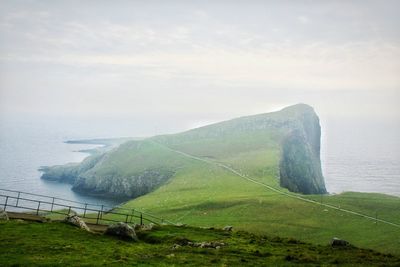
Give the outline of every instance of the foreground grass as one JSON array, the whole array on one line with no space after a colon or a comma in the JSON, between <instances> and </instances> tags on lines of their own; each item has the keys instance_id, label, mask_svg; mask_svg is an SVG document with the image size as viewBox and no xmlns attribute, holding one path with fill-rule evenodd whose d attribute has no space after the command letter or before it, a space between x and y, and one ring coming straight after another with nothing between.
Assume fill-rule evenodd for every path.
<instances>
[{"instance_id":1,"label":"foreground grass","mask_svg":"<svg viewBox=\"0 0 400 267\"><path fill-rule=\"evenodd\" d=\"M138 207L169 220L190 225L208 227L212 226L221 227L228 225L232 225L237 229L249 231L260 234L274 235L296 239L317 244L325 244L333 237L342 238L357 246L377 250L383 253L391 253L400 254L400 241L398 237L400 228L381 223L337 210L291 198L272 191L266 188L250 182L214 165L193 161L191 165L178 172L170 182L151 193L126 203L124 208L133 208ZM400 223L399 211L400 203L400 198L378 194L356 193L345 193L340 195L326 196L305 196L308 198L335 206L352 210L374 217L378 211L378 218ZM274 176L274 170L266 170L260 180L273 186L277 186Z\"/></svg>"},{"instance_id":2,"label":"foreground grass","mask_svg":"<svg viewBox=\"0 0 400 267\"><path fill-rule=\"evenodd\" d=\"M27 265L42 266L66 265L79 266L107 265L116 266L126 265L135 266L239 266L247 265L251 266L290 265L326 266L340 264L355 266L395 266L400 264L400 258L392 255L353 247L339 248L333 248L327 245L313 245L295 240L251 234L246 232L225 232L221 230L166 226L158 227L149 232L138 232L140 241L136 243L120 240L116 238L102 235L89 233L68 225L59 222L43 223L33 223L13 221L0 223L0 265L5 266ZM189 240L194 242L211 241L221 241L228 244L220 249L204 248L196 248L183 245ZM174 244L182 244L177 249L173 249Z\"/></svg>"}]
</instances>

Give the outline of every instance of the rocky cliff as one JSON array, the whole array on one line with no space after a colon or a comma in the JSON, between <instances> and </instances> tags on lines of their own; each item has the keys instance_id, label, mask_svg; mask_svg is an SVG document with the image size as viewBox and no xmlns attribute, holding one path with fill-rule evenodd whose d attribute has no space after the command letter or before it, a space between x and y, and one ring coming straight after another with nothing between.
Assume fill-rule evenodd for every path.
<instances>
[{"instance_id":1,"label":"rocky cliff","mask_svg":"<svg viewBox=\"0 0 400 267\"><path fill-rule=\"evenodd\" d=\"M294 192L306 194L325 194L326 190L321 168L320 155L320 141L321 131L318 117L312 108L306 105L301 104L288 108L288 111L295 113L295 120L291 128L283 139L282 144L282 148L280 164L280 185Z\"/></svg>"},{"instance_id":2,"label":"rocky cliff","mask_svg":"<svg viewBox=\"0 0 400 267\"><path fill-rule=\"evenodd\" d=\"M124 199L137 197L152 191L173 176L177 166L173 165L162 159L168 158L167 153L175 155L171 152L159 152L153 143L140 141L129 141L122 144L117 148L106 151L100 150L88 157L79 164L69 164L57 166L43 167L39 170L43 172L41 178L47 180L63 182L72 184L72 190L89 195L96 195L104 197L119 198Z\"/></svg>"}]
</instances>

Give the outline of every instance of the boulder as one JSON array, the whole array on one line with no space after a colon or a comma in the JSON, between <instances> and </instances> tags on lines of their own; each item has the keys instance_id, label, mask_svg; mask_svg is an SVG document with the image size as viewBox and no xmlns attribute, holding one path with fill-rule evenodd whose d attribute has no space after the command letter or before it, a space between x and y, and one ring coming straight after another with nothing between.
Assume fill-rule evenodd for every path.
<instances>
[{"instance_id":1,"label":"boulder","mask_svg":"<svg viewBox=\"0 0 400 267\"><path fill-rule=\"evenodd\" d=\"M136 231L134 232L143 231L150 231L152 230L157 226L153 223L151 223L147 225L143 224L142 225L140 224L135 224L133 227L133 229Z\"/></svg>"},{"instance_id":2,"label":"boulder","mask_svg":"<svg viewBox=\"0 0 400 267\"><path fill-rule=\"evenodd\" d=\"M9 218L6 211L5 211L1 209L0 210L0 220L4 220L8 221L9 219Z\"/></svg>"},{"instance_id":3,"label":"boulder","mask_svg":"<svg viewBox=\"0 0 400 267\"><path fill-rule=\"evenodd\" d=\"M152 229L156 226L155 225L154 223L151 223L147 225L142 225L140 226L140 230L145 231L149 231L154 230Z\"/></svg>"},{"instance_id":4,"label":"boulder","mask_svg":"<svg viewBox=\"0 0 400 267\"><path fill-rule=\"evenodd\" d=\"M89 228L83 220L76 215L69 215L63 220L67 223L73 225L90 232L90 230Z\"/></svg>"},{"instance_id":5,"label":"boulder","mask_svg":"<svg viewBox=\"0 0 400 267\"><path fill-rule=\"evenodd\" d=\"M344 240L334 237L331 241L331 243L330 243L332 247L345 247L350 245L350 243L348 241Z\"/></svg>"},{"instance_id":6,"label":"boulder","mask_svg":"<svg viewBox=\"0 0 400 267\"><path fill-rule=\"evenodd\" d=\"M233 226L226 226L222 229L225 231L229 231L229 232L233 230Z\"/></svg>"},{"instance_id":7,"label":"boulder","mask_svg":"<svg viewBox=\"0 0 400 267\"><path fill-rule=\"evenodd\" d=\"M122 222L119 222L119 223L111 225L109 225L105 233L105 234L120 237L120 238L129 240L138 241L134 228L127 224Z\"/></svg>"}]
</instances>

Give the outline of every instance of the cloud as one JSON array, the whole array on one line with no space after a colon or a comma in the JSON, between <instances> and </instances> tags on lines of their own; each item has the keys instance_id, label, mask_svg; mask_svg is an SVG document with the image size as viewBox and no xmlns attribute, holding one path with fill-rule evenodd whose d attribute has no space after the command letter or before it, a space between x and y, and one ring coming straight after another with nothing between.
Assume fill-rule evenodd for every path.
<instances>
[{"instance_id":1,"label":"cloud","mask_svg":"<svg viewBox=\"0 0 400 267\"><path fill-rule=\"evenodd\" d=\"M303 24L307 24L310 23L310 19L306 16L301 16L297 17L298 21Z\"/></svg>"},{"instance_id":2,"label":"cloud","mask_svg":"<svg viewBox=\"0 0 400 267\"><path fill-rule=\"evenodd\" d=\"M268 44L256 49L246 50L222 45L209 48L205 47L184 51L150 51L142 53L65 53L51 56L39 55L1 57L2 61L14 61L68 65L78 67L93 67L100 66L112 68L117 67L121 73L129 72L133 67L137 73L158 79L175 80L190 77L197 82L203 78L218 84L236 86L244 86L248 85L272 88L287 88L317 90L346 90L350 88L355 89L381 90L398 88L400 81L398 74L400 70L400 48L393 44L380 42L372 43L361 42L342 45L333 45L322 43L317 43L305 46ZM186 36L187 29L180 29L176 31ZM181 40L185 37L173 37ZM157 41L164 42L163 38ZM113 30L114 34L119 35Z\"/></svg>"},{"instance_id":3,"label":"cloud","mask_svg":"<svg viewBox=\"0 0 400 267\"><path fill-rule=\"evenodd\" d=\"M14 7L0 11L0 82L1 106L29 111L59 110L63 112L99 112L108 106L107 112L150 112L154 105L164 112L184 113L186 109L196 112L206 105L214 115L229 109L243 113L263 110L269 100L274 102L272 106L311 101L327 103L334 93L345 99L351 91L351 100L357 101L356 93L369 104L376 96L363 93L367 91L380 92L390 98L400 85L400 46L397 15L387 8L377 15L369 4L364 7L333 4L318 4L311 7L302 4L292 5L290 10L286 5L274 4L223 5L217 4L198 6L194 4L167 6L160 4L93 5L89 4L71 5L61 1L57 4L44 6L36 3ZM326 100L318 98L313 95L324 95ZM69 106L77 106L72 111ZM39 107L36 102L44 103Z\"/></svg>"}]
</instances>

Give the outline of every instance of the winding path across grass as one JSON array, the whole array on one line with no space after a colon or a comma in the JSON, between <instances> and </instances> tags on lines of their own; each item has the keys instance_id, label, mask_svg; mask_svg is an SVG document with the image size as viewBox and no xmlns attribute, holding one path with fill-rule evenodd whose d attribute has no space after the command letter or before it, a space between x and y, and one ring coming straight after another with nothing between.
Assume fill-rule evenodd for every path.
<instances>
[{"instance_id":1,"label":"winding path across grass","mask_svg":"<svg viewBox=\"0 0 400 267\"><path fill-rule=\"evenodd\" d=\"M395 227L400 228L400 224L385 220L374 217L354 211L319 202L314 200L308 199L296 194L289 193L253 179L239 172L228 165L199 157L180 151L176 150L161 144L157 142L154 142L159 145L164 147L169 150L195 160L204 162L208 164L216 165L236 175L253 183L257 184L277 193L283 195L303 201L322 206L350 214L365 218L373 221L378 222L384 223Z\"/></svg>"}]
</instances>

